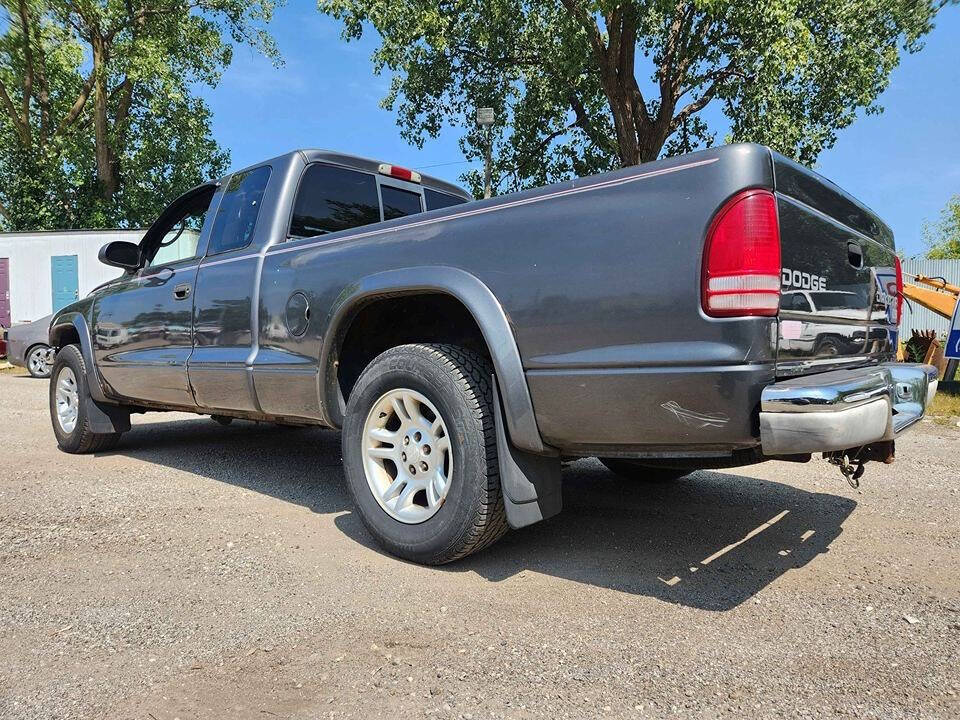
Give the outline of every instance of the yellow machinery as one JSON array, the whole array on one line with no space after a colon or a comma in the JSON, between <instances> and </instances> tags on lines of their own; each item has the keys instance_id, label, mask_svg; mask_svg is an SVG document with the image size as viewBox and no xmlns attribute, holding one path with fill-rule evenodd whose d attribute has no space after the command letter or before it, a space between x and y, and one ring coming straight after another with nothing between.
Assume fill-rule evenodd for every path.
<instances>
[{"instance_id":1,"label":"yellow machinery","mask_svg":"<svg viewBox=\"0 0 960 720\"><path fill-rule=\"evenodd\" d=\"M941 278L933 278L921 275L910 276L916 284L904 282L902 293L908 299L919 304L948 319L953 317L954 310L960 296L960 287L948 283Z\"/></svg>"},{"instance_id":2,"label":"yellow machinery","mask_svg":"<svg viewBox=\"0 0 960 720\"><path fill-rule=\"evenodd\" d=\"M937 278L920 275L907 275L913 282L903 282L902 293L904 297L950 320L960 299L960 287L950 284L942 278ZM943 379L949 380L955 376L957 371L957 360L952 360L944 366L940 364L943 360L943 351L937 343L931 342L928 348L924 362L932 362L943 370ZM902 359L903 346L902 344L898 354L898 359ZM932 334L926 338L931 341L934 339Z\"/></svg>"}]
</instances>

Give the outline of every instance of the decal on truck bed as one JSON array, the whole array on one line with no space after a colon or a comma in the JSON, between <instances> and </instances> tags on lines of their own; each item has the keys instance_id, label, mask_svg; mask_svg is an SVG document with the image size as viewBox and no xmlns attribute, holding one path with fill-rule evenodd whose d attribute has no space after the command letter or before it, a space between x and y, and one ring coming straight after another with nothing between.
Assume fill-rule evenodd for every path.
<instances>
[{"instance_id":1,"label":"decal on truck bed","mask_svg":"<svg viewBox=\"0 0 960 720\"><path fill-rule=\"evenodd\" d=\"M781 281L783 287L791 287L799 289L812 290L827 290L827 278L825 277L787 268L782 268Z\"/></svg>"}]
</instances>

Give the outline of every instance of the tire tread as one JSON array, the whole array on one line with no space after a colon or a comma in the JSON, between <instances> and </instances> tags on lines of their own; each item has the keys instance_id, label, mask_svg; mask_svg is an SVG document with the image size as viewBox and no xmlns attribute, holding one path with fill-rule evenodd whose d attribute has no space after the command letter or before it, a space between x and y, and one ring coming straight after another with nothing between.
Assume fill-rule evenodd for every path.
<instances>
[{"instance_id":1,"label":"tire tread","mask_svg":"<svg viewBox=\"0 0 960 720\"><path fill-rule=\"evenodd\" d=\"M499 467L491 382L493 372L489 362L479 354L459 346L440 344L426 344L422 346L435 354L442 364L447 365L452 374L459 375L458 382L462 384L467 395L472 398L471 411L482 423L484 452L487 465L486 469L487 487L473 525L458 542L459 548L448 558L440 562L452 562L491 546L507 532L508 528L503 497L500 484Z\"/></svg>"}]
</instances>

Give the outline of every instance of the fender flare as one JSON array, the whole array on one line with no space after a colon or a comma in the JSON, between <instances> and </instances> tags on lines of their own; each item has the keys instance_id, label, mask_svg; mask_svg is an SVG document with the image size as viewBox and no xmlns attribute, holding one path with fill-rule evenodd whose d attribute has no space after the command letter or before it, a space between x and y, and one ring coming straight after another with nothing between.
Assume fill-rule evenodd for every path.
<instances>
[{"instance_id":1,"label":"fender flare","mask_svg":"<svg viewBox=\"0 0 960 720\"><path fill-rule=\"evenodd\" d=\"M87 383L92 399L98 402L110 402L106 397L103 391L93 354L91 336L86 320L82 313L73 311L57 315L52 320L48 333L49 347L58 349L63 346L61 341L66 331L70 329L74 330L79 338L80 349L86 368Z\"/></svg>"},{"instance_id":2,"label":"fender flare","mask_svg":"<svg viewBox=\"0 0 960 720\"><path fill-rule=\"evenodd\" d=\"M335 301L328 318L319 360L321 384L321 405L331 425L342 426L343 401L337 381L335 365L340 344L355 313L372 299L386 295L428 292L447 294L459 300L471 314L479 327L490 352L496 374L511 441L518 449L541 455L555 454L552 448L544 444L540 435L519 352L506 314L491 290L478 278L462 269L446 266L418 266L384 271L370 275L348 285Z\"/></svg>"}]
</instances>

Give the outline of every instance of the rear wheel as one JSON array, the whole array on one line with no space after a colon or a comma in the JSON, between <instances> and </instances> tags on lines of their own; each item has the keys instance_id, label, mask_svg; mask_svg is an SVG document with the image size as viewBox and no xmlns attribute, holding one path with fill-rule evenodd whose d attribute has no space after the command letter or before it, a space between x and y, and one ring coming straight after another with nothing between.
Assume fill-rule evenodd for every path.
<instances>
[{"instance_id":1,"label":"rear wheel","mask_svg":"<svg viewBox=\"0 0 960 720\"><path fill-rule=\"evenodd\" d=\"M492 372L488 361L473 352L455 346L418 344L395 347L375 358L360 376L348 399L342 438L343 454L347 483L364 524L383 547L391 553L416 562L434 565L457 560L492 544L504 534L507 528L499 477L490 380Z\"/></svg>"},{"instance_id":2,"label":"rear wheel","mask_svg":"<svg viewBox=\"0 0 960 720\"><path fill-rule=\"evenodd\" d=\"M30 348L26 356L26 364L29 374L36 378L47 378L51 375L52 361L50 354L50 349L47 345L39 344Z\"/></svg>"},{"instance_id":3,"label":"rear wheel","mask_svg":"<svg viewBox=\"0 0 960 720\"><path fill-rule=\"evenodd\" d=\"M89 397L84 359L77 345L67 345L58 352L52 367L49 394L50 411L53 428L59 447L65 452L77 454L109 450L116 445L122 433L95 433L90 428L87 412L87 401Z\"/></svg>"},{"instance_id":4,"label":"rear wheel","mask_svg":"<svg viewBox=\"0 0 960 720\"><path fill-rule=\"evenodd\" d=\"M620 477L628 480L655 483L663 483L672 482L684 477L694 471L693 469L678 469L647 464L635 459L617 458L598 458L603 465Z\"/></svg>"}]
</instances>

